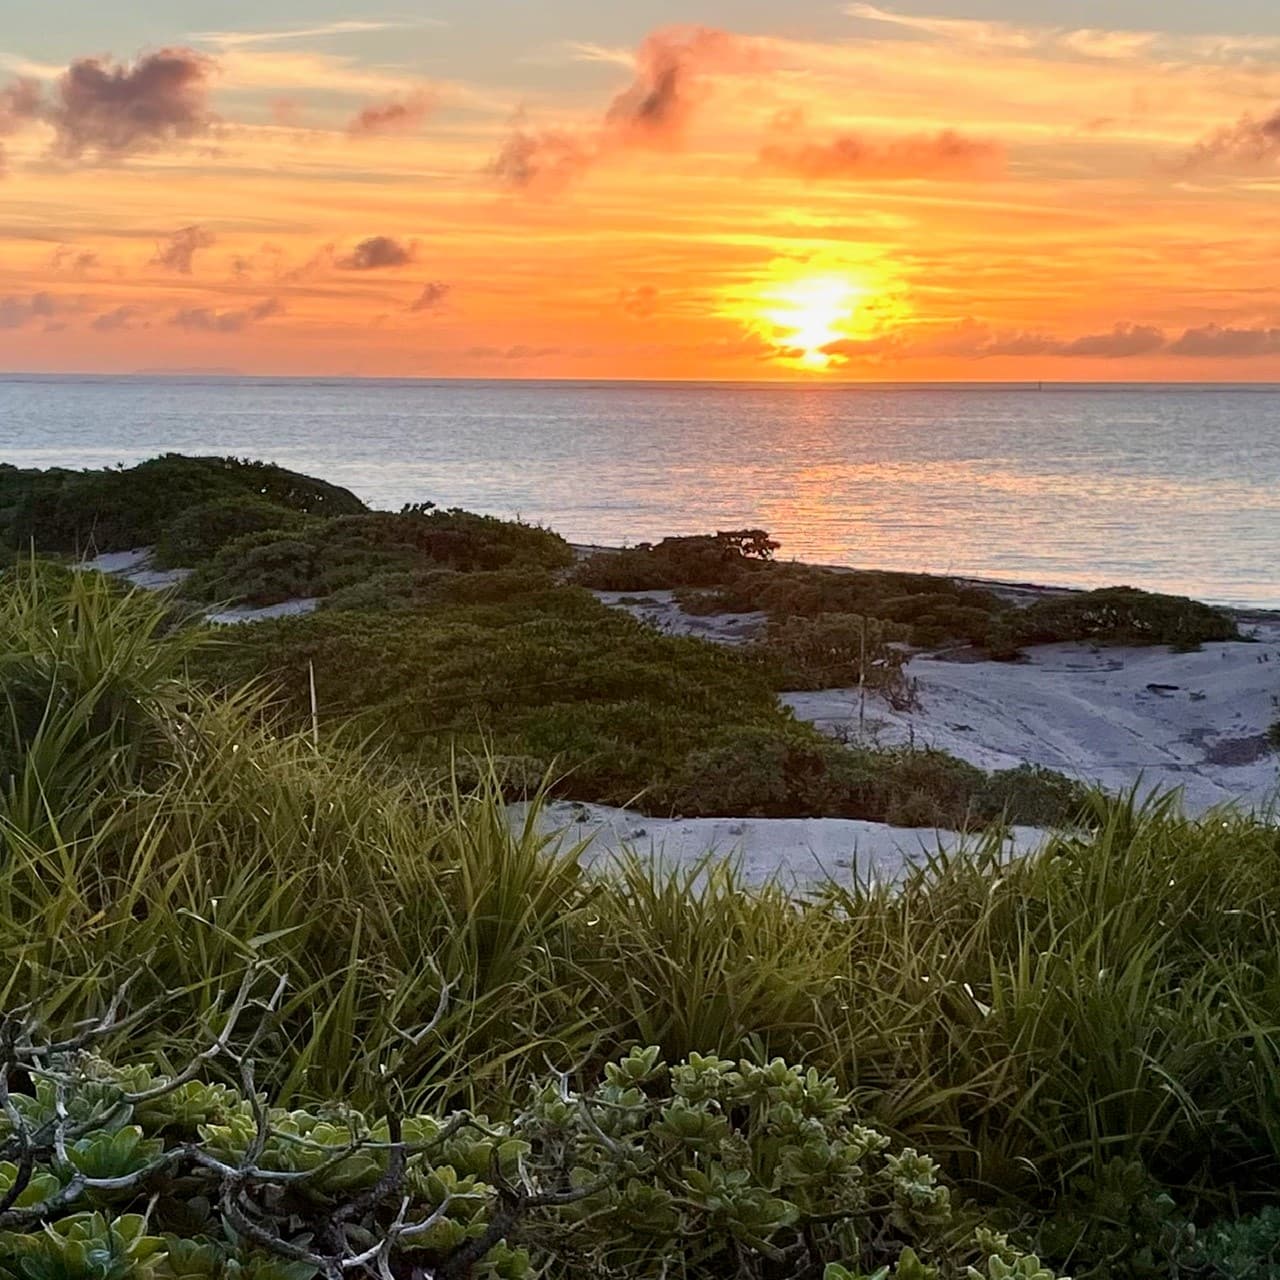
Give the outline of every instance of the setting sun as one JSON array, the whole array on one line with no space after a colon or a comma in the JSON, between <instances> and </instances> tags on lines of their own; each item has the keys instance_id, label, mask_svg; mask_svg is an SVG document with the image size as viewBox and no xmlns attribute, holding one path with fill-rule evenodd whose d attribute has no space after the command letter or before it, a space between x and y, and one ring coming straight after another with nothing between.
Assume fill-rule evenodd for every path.
<instances>
[{"instance_id":1,"label":"setting sun","mask_svg":"<svg viewBox=\"0 0 1280 1280\"><path fill-rule=\"evenodd\" d=\"M824 349L849 333L860 304L867 295L867 288L844 275L826 275L798 279L774 289L766 298L767 307L760 313L777 331L776 338L781 346L801 350L797 360L806 367L821 369L831 365L834 357Z\"/></svg>"}]
</instances>

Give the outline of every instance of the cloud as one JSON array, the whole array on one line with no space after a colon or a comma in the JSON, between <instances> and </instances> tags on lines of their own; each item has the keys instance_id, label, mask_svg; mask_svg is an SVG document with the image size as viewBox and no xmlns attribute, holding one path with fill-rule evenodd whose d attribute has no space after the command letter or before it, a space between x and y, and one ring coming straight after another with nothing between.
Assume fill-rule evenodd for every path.
<instances>
[{"instance_id":1,"label":"cloud","mask_svg":"<svg viewBox=\"0 0 1280 1280\"><path fill-rule=\"evenodd\" d=\"M715 67L738 67L753 61L748 42L725 31L701 26L682 26L656 30L641 43L635 58L636 75L631 85L615 98L606 112L606 126L626 144L667 147L680 140L704 92L700 73Z\"/></svg>"},{"instance_id":2,"label":"cloud","mask_svg":"<svg viewBox=\"0 0 1280 1280\"><path fill-rule=\"evenodd\" d=\"M410 305L408 310L415 312L432 310L438 308L444 301L451 290L451 286L443 281L435 280L424 285L419 295Z\"/></svg>"},{"instance_id":3,"label":"cloud","mask_svg":"<svg viewBox=\"0 0 1280 1280\"><path fill-rule=\"evenodd\" d=\"M488 172L510 188L546 192L561 190L586 172L596 160L597 152L593 145L570 133L553 130L533 132L518 127L508 138L488 168Z\"/></svg>"},{"instance_id":4,"label":"cloud","mask_svg":"<svg viewBox=\"0 0 1280 1280\"><path fill-rule=\"evenodd\" d=\"M474 346L466 350L464 354L470 358L493 360L519 360L542 359L565 354L560 347L534 347L523 344L517 344L504 348L485 346ZM583 354L581 351L568 354Z\"/></svg>"},{"instance_id":5,"label":"cloud","mask_svg":"<svg viewBox=\"0 0 1280 1280\"><path fill-rule=\"evenodd\" d=\"M403 22L356 20L341 20L310 27L252 31L211 31L198 33L191 37L201 43L215 44L224 47L236 47L320 37L362 34L421 25L442 25L430 19L414 22Z\"/></svg>"},{"instance_id":6,"label":"cloud","mask_svg":"<svg viewBox=\"0 0 1280 1280\"><path fill-rule=\"evenodd\" d=\"M1070 338L1036 331L997 332L974 319L967 319L938 330L918 334L901 330L867 339L842 340L823 348L825 354L852 359L869 356L896 355L906 358L951 357L974 359L1006 358L1129 359L1171 350L1165 332L1158 327L1119 321L1111 329Z\"/></svg>"},{"instance_id":7,"label":"cloud","mask_svg":"<svg viewBox=\"0 0 1280 1280\"><path fill-rule=\"evenodd\" d=\"M72 245L62 244L55 249L49 261L49 265L52 270L75 276L80 276L99 264L99 256L96 252L85 250L75 250Z\"/></svg>"},{"instance_id":8,"label":"cloud","mask_svg":"<svg viewBox=\"0 0 1280 1280\"><path fill-rule=\"evenodd\" d=\"M1203 327L1189 329L1168 348L1171 354L1196 358L1248 358L1280 354L1280 328L1232 328L1211 324Z\"/></svg>"},{"instance_id":9,"label":"cloud","mask_svg":"<svg viewBox=\"0 0 1280 1280\"><path fill-rule=\"evenodd\" d=\"M42 103L41 88L36 80L23 77L0 89L0 138L13 135L39 116ZM0 144L0 177L7 171L7 155L4 147Z\"/></svg>"},{"instance_id":10,"label":"cloud","mask_svg":"<svg viewBox=\"0 0 1280 1280\"><path fill-rule=\"evenodd\" d=\"M338 259L336 265L342 270L362 271L401 267L413 261L415 249L412 244L406 245L391 237L379 235L363 239L345 256Z\"/></svg>"},{"instance_id":11,"label":"cloud","mask_svg":"<svg viewBox=\"0 0 1280 1280\"><path fill-rule=\"evenodd\" d=\"M0 297L0 329L17 329L43 321L46 328L57 327L57 317L80 310L80 303L43 291L39 291L24 297L12 295Z\"/></svg>"},{"instance_id":12,"label":"cloud","mask_svg":"<svg viewBox=\"0 0 1280 1280\"><path fill-rule=\"evenodd\" d=\"M216 311L210 308L184 308L175 313L168 322L171 326L191 331L227 333L239 332L256 322L282 313L284 309L278 298L270 298L248 308L236 310Z\"/></svg>"},{"instance_id":13,"label":"cloud","mask_svg":"<svg viewBox=\"0 0 1280 1280\"><path fill-rule=\"evenodd\" d=\"M1262 120L1247 114L1233 124L1214 131L1195 145L1186 157L1185 167L1194 168L1222 164L1240 166L1260 166L1273 164L1280 159L1280 108Z\"/></svg>"},{"instance_id":14,"label":"cloud","mask_svg":"<svg viewBox=\"0 0 1280 1280\"><path fill-rule=\"evenodd\" d=\"M1022 332L993 336L980 330L975 330L967 353L979 358L1048 356L1052 357L1122 359L1153 354L1166 347L1166 335L1156 327L1120 322L1108 331L1067 339L1034 332Z\"/></svg>"},{"instance_id":15,"label":"cloud","mask_svg":"<svg viewBox=\"0 0 1280 1280\"><path fill-rule=\"evenodd\" d=\"M118 159L205 134L216 120L208 105L209 82L216 64L206 56L188 48L168 47L141 56L131 65L93 57L74 60L58 82L54 99L42 114L56 129L55 151L66 158L76 159L93 152L100 159Z\"/></svg>"},{"instance_id":16,"label":"cloud","mask_svg":"<svg viewBox=\"0 0 1280 1280\"><path fill-rule=\"evenodd\" d=\"M963 178L991 173L1003 167L1004 151L998 143L970 138L948 128L935 134L913 136L877 143L855 134L845 134L828 143L773 144L762 147L759 157L762 164L773 171L812 180L946 178Z\"/></svg>"},{"instance_id":17,"label":"cloud","mask_svg":"<svg viewBox=\"0 0 1280 1280\"><path fill-rule=\"evenodd\" d=\"M24 77L16 80L0 89L0 136L12 135L40 116L43 104L42 89L34 78Z\"/></svg>"},{"instance_id":18,"label":"cloud","mask_svg":"<svg viewBox=\"0 0 1280 1280\"><path fill-rule=\"evenodd\" d=\"M1166 335L1158 327L1121 323L1108 332L1083 336L1063 344L1057 354L1074 357L1093 357L1120 359L1152 354L1162 349L1166 344Z\"/></svg>"},{"instance_id":19,"label":"cloud","mask_svg":"<svg viewBox=\"0 0 1280 1280\"><path fill-rule=\"evenodd\" d=\"M436 95L426 90L419 90L409 94L366 106L354 116L348 124L347 131L354 136L366 136L380 134L408 133L419 127L436 104Z\"/></svg>"},{"instance_id":20,"label":"cloud","mask_svg":"<svg viewBox=\"0 0 1280 1280\"><path fill-rule=\"evenodd\" d=\"M597 127L577 133L560 130L532 131L519 123L487 170L511 188L553 191L566 187L611 152L634 147L665 149L680 146L693 113L706 95L705 73L717 70L741 70L765 65L764 44L717 29L699 26L677 26L658 29L645 38L632 58L587 46L576 46L583 55L594 61L628 61L635 71L632 83L614 97Z\"/></svg>"},{"instance_id":21,"label":"cloud","mask_svg":"<svg viewBox=\"0 0 1280 1280\"><path fill-rule=\"evenodd\" d=\"M200 225L191 225L175 231L158 247L150 263L164 269L187 275L192 273L194 256L199 251L213 245L216 241L214 234Z\"/></svg>"},{"instance_id":22,"label":"cloud","mask_svg":"<svg viewBox=\"0 0 1280 1280\"><path fill-rule=\"evenodd\" d=\"M91 323L91 328L100 332L105 332L147 327L143 321L144 313L141 308L130 305L122 305L96 316Z\"/></svg>"}]
</instances>

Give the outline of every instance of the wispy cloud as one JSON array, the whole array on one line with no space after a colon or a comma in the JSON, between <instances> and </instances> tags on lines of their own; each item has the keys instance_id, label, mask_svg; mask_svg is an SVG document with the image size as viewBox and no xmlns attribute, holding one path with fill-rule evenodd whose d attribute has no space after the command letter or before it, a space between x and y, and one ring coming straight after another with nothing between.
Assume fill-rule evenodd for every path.
<instances>
[{"instance_id":1,"label":"wispy cloud","mask_svg":"<svg viewBox=\"0 0 1280 1280\"><path fill-rule=\"evenodd\" d=\"M367 20L342 20L306 27L237 31L207 31L192 34L190 38L200 43L227 48L364 34L381 31L445 25L441 20L425 18L411 21Z\"/></svg>"}]
</instances>

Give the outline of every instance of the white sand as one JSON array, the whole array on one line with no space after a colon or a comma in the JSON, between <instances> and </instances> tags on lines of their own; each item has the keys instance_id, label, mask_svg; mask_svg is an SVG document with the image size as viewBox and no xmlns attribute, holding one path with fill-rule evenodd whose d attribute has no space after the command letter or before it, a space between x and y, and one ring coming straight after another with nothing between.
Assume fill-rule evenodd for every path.
<instances>
[{"instance_id":1,"label":"white sand","mask_svg":"<svg viewBox=\"0 0 1280 1280\"><path fill-rule=\"evenodd\" d=\"M591 840L582 857L585 864L603 867L625 850L658 859L672 866L689 866L710 852L737 860L746 883L758 885L772 880L801 891L831 880L849 885L854 877L891 884L900 878L909 862L919 861L940 850L955 850L965 838L949 831L889 827L883 824L845 819L661 819L649 818L624 809L560 802L548 805L541 815L538 829L568 845ZM1034 850L1045 839L1045 832L1032 828L1013 828L1006 848L1010 855ZM513 824L524 821L525 805L512 806Z\"/></svg>"},{"instance_id":2,"label":"white sand","mask_svg":"<svg viewBox=\"0 0 1280 1280\"><path fill-rule=\"evenodd\" d=\"M655 590L643 592L593 591L593 595L603 603L621 610L666 634L696 637L727 645L742 645L759 637L765 628L766 616L763 612L727 613L703 616L687 613L678 605L673 590Z\"/></svg>"},{"instance_id":3,"label":"white sand","mask_svg":"<svg viewBox=\"0 0 1280 1280\"><path fill-rule=\"evenodd\" d=\"M103 554L75 565L77 569L95 571L119 576L137 586L150 589L163 589L177 585L190 575L191 569L158 570L152 567L152 547L143 547L128 551Z\"/></svg>"},{"instance_id":4,"label":"white sand","mask_svg":"<svg viewBox=\"0 0 1280 1280\"><path fill-rule=\"evenodd\" d=\"M1266 745L1266 729L1280 717L1280 622L1257 623L1258 644L1213 643L1197 653L1179 654L1164 648L1094 648L1076 643L1039 646L1022 663L954 662L927 657L912 658L906 673L919 682L919 707L898 713L876 696L867 697L867 738L883 745L910 743L943 749L986 769L1005 769L1024 763L1042 765L1114 790L1182 787L1186 807L1195 813L1228 801L1264 807L1280 785L1280 758ZM782 695L798 716L832 732L858 740L858 691L830 690Z\"/></svg>"},{"instance_id":5,"label":"white sand","mask_svg":"<svg viewBox=\"0 0 1280 1280\"><path fill-rule=\"evenodd\" d=\"M79 563L75 568L116 575L136 586L149 589L167 589L180 583L192 573L190 569L157 570L151 567L153 550L150 546L123 552L107 553ZM206 619L214 624L230 625L310 613L317 608L318 598L302 598L259 608L240 606L206 613Z\"/></svg>"}]
</instances>

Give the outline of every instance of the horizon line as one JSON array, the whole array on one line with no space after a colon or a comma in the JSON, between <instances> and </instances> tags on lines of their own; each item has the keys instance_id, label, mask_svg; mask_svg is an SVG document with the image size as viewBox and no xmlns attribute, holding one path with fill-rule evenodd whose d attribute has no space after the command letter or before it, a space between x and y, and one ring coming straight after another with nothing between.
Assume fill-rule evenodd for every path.
<instances>
[{"instance_id":1,"label":"horizon line","mask_svg":"<svg viewBox=\"0 0 1280 1280\"><path fill-rule=\"evenodd\" d=\"M1174 387L1229 390L1280 389L1280 379L1251 379L1220 381L1198 379L1078 380L1042 379L858 379L825 377L818 375L789 378L633 377L600 375L575 377L394 374L255 373L231 369L174 368L120 371L64 370L0 370L0 381L95 379L130 380L158 379L228 381L348 382L493 383L565 385L676 385L773 386L845 389L908 388L1010 388L1043 390L1108 389Z\"/></svg>"}]
</instances>

